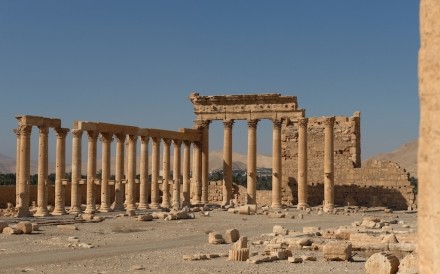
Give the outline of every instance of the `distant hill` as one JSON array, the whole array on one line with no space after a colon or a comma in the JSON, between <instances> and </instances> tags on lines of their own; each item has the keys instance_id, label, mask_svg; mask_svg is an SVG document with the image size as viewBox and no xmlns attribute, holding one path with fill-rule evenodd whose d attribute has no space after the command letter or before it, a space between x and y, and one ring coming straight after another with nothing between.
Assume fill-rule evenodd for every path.
<instances>
[{"instance_id":1,"label":"distant hill","mask_svg":"<svg viewBox=\"0 0 440 274\"><path fill-rule=\"evenodd\" d=\"M2 154L0 154L0 173L4 173L2 174L9 173L15 173L16 169L16 162L15 158L10 157ZM30 166L31 174L33 174L37 173L38 164L34 161L31 161Z\"/></svg>"},{"instance_id":2,"label":"distant hill","mask_svg":"<svg viewBox=\"0 0 440 274\"><path fill-rule=\"evenodd\" d=\"M374 160L391 161L397 163L408 172L410 173L410 176L417 177L417 160L418 144L418 140L414 140L401 146L396 149L396 150L389 152L375 155L367 160Z\"/></svg>"},{"instance_id":3,"label":"distant hill","mask_svg":"<svg viewBox=\"0 0 440 274\"><path fill-rule=\"evenodd\" d=\"M210 171L219 169L223 169L223 152L221 149L216 151L211 151L209 157L209 167ZM234 151L232 156L233 162L233 169L240 169L247 170L247 155L240 154L235 152ZM264 155L257 155L257 167L262 168L272 168L272 157Z\"/></svg>"}]
</instances>

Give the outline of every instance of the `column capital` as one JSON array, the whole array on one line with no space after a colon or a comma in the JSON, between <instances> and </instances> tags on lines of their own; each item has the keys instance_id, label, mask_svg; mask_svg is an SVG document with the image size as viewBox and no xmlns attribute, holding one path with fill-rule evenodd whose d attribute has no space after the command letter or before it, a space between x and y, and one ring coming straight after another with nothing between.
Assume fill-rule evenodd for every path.
<instances>
[{"instance_id":1,"label":"column capital","mask_svg":"<svg viewBox=\"0 0 440 274\"><path fill-rule=\"evenodd\" d=\"M101 134L101 141L104 143L111 143L113 140L113 134L111 133L103 132L99 133Z\"/></svg>"},{"instance_id":2,"label":"column capital","mask_svg":"<svg viewBox=\"0 0 440 274\"><path fill-rule=\"evenodd\" d=\"M302 117L304 118L299 118L298 121L298 126L301 127L306 127L308 124L308 118Z\"/></svg>"},{"instance_id":3,"label":"column capital","mask_svg":"<svg viewBox=\"0 0 440 274\"><path fill-rule=\"evenodd\" d=\"M195 120L195 125L196 129L199 129L208 128L210 123L211 123L211 120L197 120L196 122Z\"/></svg>"},{"instance_id":4,"label":"column capital","mask_svg":"<svg viewBox=\"0 0 440 274\"><path fill-rule=\"evenodd\" d=\"M129 142L133 142L137 141L138 136L136 135L128 135L128 140Z\"/></svg>"},{"instance_id":5,"label":"column capital","mask_svg":"<svg viewBox=\"0 0 440 274\"><path fill-rule=\"evenodd\" d=\"M274 126L280 128L281 128L281 127L283 120L284 119L273 119L272 121Z\"/></svg>"},{"instance_id":6,"label":"column capital","mask_svg":"<svg viewBox=\"0 0 440 274\"><path fill-rule=\"evenodd\" d=\"M48 135L49 131L49 128L46 126L38 126L39 130L40 137L42 135Z\"/></svg>"},{"instance_id":7,"label":"column capital","mask_svg":"<svg viewBox=\"0 0 440 274\"><path fill-rule=\"evenodd\" d=\"M259 119L252 119L247 121L248 127L249 128L256 128L259 121Z\"/></svg>"},{"instance_id":8,"label":"column capital","mask_svg":"<svg viewBox=\"0 0 440 274\"><path fill-rule=\"evenodd\" d=\"M156 144L160 144L161 140L161 138L159 137L151 137L152 142Z\"/></svg>"},{"instance_id":9,"label":"column capital","mask_svg":"<svg viewBox=\"0 0 440 274\"><path fill-rule=\"evenodd\" d=\"M57 137L58 138L62 139L66 138L67 135L70 130L71 129L65 128L55 128L55 133Z\"/></svg>"},{"instance_id":10,"label":"column capital","mask_svg":"<svg viewBox=\"0 0 440 274\"><path fill-rule=\"evenodd\" d=\"M124 134L118 133L113 135L116 137L117 141L117 142L121 143L125 143L126 138L126 134Z\"/></svg>"},{"instance_id":11,"label":"column capital","mask_svg":"<svg viewBox=\"0 0 440 274\"><path fill-rule=\"evenodd\" d=\"M170 146L171 142L171 139L167 138L163 138L162 140L163 140L164 145Z\"/></svg>"},{"instance_id":12,"label":"column capital","mask_svg":"<svg viewBox=\"0 0 440 274\"><path fill-rule=\"evenodd\" d=\"M224 120L223 123L225 128L232 128L235 121L232 119L228 119L230 120Z\"/></svg>"},{"instance_id":13,"label":"column capital","mask_svg":"<svg viewBox=\"0 0 440 274\"><path fill-rule=\"evenodd\" d=\"M13 129L14 134L16 134L17 139L20 135L20 130L18 128L14 128L16 129Z\"/></svg>"},{"instance_id":14,"label":"column capital","mask_svg":"<svg viewBox=\"0 0 440 274\"><path fill-rule=\"evenodd\" d=\"M20 125L18 129L20 136L21 134L26 135L30 135L32 131L32 125Z\"/></svg>"},{"instance_id":15,"label":"column capital","mask_svg":"<svg viewBox=\"0 0 440 274\"><path fill-rule=\"evenodd\" d=\"M324 125L326 126L330 126L330 127L334 126L335 121L335 117L333 116L331 117L325 117L324 121Z\"/></svg>"},{"instance_id":16,"label":"column capital","mask_svg":"<svg viewBox=\"0 0 440 274\"><path fill-rule=\"evenodd\" d=\"M174 146L180 147L182 143L182 140L178 139L173 139L173 142Z\"/></svg>"},{"instance_id":17,"label":"column capital","mask_svg":"<svg viewBox=\"0 0 440 274\"><path fill-rule=\"evenodd\" d=\"M88 136L88 140L91 141L97 141L97 140L99 133L100 132L94 131L87 131Z\"/></svg>"},{"instance_id":18,"label":"column capital","mask_svg":"<svg viewBox=\"0 0 440 274\"><path fill-rule=\"evenodd\" d=\"M150 137L148 136L140 136L141 140L141 143L144 144L146 143L147 145L149 142Z\"/></svg>"},{"instance_id":19,"label":"column capital","mask_svg":"<svg viewBox=\"0 0 440 274\"><path fill-rule=\"evenodd\" d=\"M78 129L72 129L72 131L71 132L73 137L76 138L81 138L83 133L83 131Z\"/></svg>"},{"instance_id":20,"label":"column capital","mask_svg":"<svg viewBox=\"0 0 440 274\"><path fill-rule=\"evenodd\" d=\"M190 146L192 142L188 140L183 140L183 142L184 146L188 146L189 147Z\"/></svg>"}]
</instances>

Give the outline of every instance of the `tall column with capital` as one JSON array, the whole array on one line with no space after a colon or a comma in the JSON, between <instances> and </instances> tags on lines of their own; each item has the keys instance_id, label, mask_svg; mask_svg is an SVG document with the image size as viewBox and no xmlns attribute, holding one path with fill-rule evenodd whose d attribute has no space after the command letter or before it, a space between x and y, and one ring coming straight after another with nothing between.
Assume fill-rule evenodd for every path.
<instances>
[{"instance_id":1,"label":"tall column with capital","mask_svg":"<svg viewBox=\"0 0 440 274\"><path fill-rule=\"evenodd\" d=\"M171 140L169 139L163 139L164 146L163 149L163 164L162 166L163 170L162 191L163 194L161 207L164 208L169 208L170 206L169 182L170 160L170 148Z\"/></svg>"},{"instance_id":2,"label":"tall column with capital","mask_svg":"<svg viewBox=\"0 0 440 274\"><path fill-rule=\"evenodd\" d=\"M79 183L81 179L82 152L82 137L83 131L81 130L73 129L72 132L72 172L71 177L72 175L71 190L71 204L70 208L69 213L73 214L77 214L82 212L81 205L81 192L79 188L80 187Z\"/></svg>"},{"instance_id":3,"label":"tall column with capital","mask_svg":"<svg viewBox=\"0 0 440 274\"><path fill-rule=\"evenodd\" d=\"M111 211L110 205L109 184L110 174L111 148L111 144L113 140L113 133L101 133L102 151L101 150L102 155L101 159L102 163L101 184L101 201L100 212L107 212Z\"/></svg>"},{"instance_id":4,"label":"tall column with capital","mask_svg":"<svg viewBox=\"0 0 440 274\"><path fill-rule=\"evenodd\" d=\"M55 130L57 138L56 147L56 167L55 190L55 205L53 210L52 215L63 215L67 214L65 207L65 188L62 181L65 177L66 169L65 165L66 137L70 129L64 128L56 128Z\"/></svg>"},{"instance_id":5,"label":"tall column with capital","mask_svg":"<svg viewBox=\"0 0 440 274\"><path fill-rule=\"evenodd\" d=\"M117 140L116 145L116 153L115 176L115 200L113 206L113 210L118 211L123 211L124 209L125 189L125 185L123 184L124 176L124 169L125 171L124 164L125 157L124 155L126 135L124 134L115 134L116 140Z\"/></svg>"},{"instance_id":6,"label":"tall column with capital","mask_svg":"<svg viewBox=\"0 0 440 274\"><path fill-rule=\"evenodd\" d=\"M182 141L174 139L173 141L174 145L173 152L174 152L173 163L173 200L172 204L173 208L177 209L180 208L180 194L181 162L181 151L180 153L181 145Z\"/></svg>"},{"instance_id":7,"label":"tall column with capital","mask_svg":"<svg viewBox=\"0 0 440 274\"><path fill-rule=\"evenodd\" d=\"M39 126L39 146L38 169L38 186L37 205L38 205L37 212L33 215L40 217L49 216L49 212L47 207L48 201L48 135L49 129L45 126Z\"/></svg>"},{"instance_id":8,"label":"tall column with capital","mask_svg":"<svg viewBox=\"0 0 440 274\"><path fill-rule=\"evenodd\" d=\"M298 121L298 180L297 178L298 186L298 204L297 209L304 209L308 208L308 194L307 173L308 169L307 164L307 132L308 118L299 118Z\"/></svg>"},{"instance_id":9,"label":"tall column with capital","mask_svg":"<svg viewBox=\"0 0 440 274\"><path fill-rule=\"evenodd\" d=\"M136 148L137 140L138 136L134 135L129 135L128 158L128 164L127 169L128 171L127 176L128 192L126 196L127 198L127 210L136 209L135 198L135 190L136 168Z\"/></svg>"},{"instance_id":10,"label":"tall column with capital","mask_svg":"<svg viewBox=\"0 0 440 274\"><path fill-rule=\"evenodd\" d=\"M183 188L182 186L183 197L182 206L189 206L191 205L190 200L190 148L191 142L189 141L183 141L183 167L182 172Z\"/></svg>"},{"instance_id":11,"label":"tall column with capital","mask_svg":"<svg viewBox=\"0 0 440 274\"><path fill-rule=\"evenodd\" d=\"M138 209L145 210L149 208L148 203L148 194L149 196L148 189L148 157L149 153L148 151L149 137L147 136L141 136L141 145L140 168L140 193L139 198L140 196Z\"/></svg>"},{"instance_id":12,"label":"tall column with capital","mask_svg":"<svg viewBox=\"0 0 440 274\"><path fill-rule=\"evenodd\" d=\"M201 171L202 169L201 158L202 151L200 142L195 142L193 148L193 179L192 183L193 195L193 200L194 204L200 204L201 202Z\"/></svg>"},{"instance_id":13,"label":"tall column with capital","mask_svg":"<svg viewBox=\"0 0 440 274\"><path fill-rule=\"evenodd\" d=\"M281 190L282 176L281 153L281 132L282 120L273 120L273 143L272 166L272 203L271 207L277 209L281 208Z\"/></svg>"},{"instance_id":14,"label":"tall column with capital","mask_svg":"<svg viewBox=\"0 0 440 274\"><path fill-rule=\"evenodd\" d=\"M256 204L256 169L257 165L256 160L256 151L257 153L256 144L256 132L257 124L259 120L248 120L248 143L247 166L247 199L246 204Z\"/></svg>"},{"instance_id":15,"label":"tall column with capital","mask_svg":"<svg viewBox=\"0 0 440 274\"><path fill-rule=\"evenodd\" d=\"M95 131L87 131L88 135L88 148L87 171L87 183L86 204L86 208L84 212L88 214L95 213L96 211L95 188L95 183L97 168L97 140L99 132Z\"/></svg>"},{"instance_id":16,"label":"tall column with capital","mask_svg":"<svg viewBox=\"0 0 440 274\"><path fill-rule=\"evenodd\" d=\"M128 204L127 203L128 187L128 171L129 155L128 150L129 152L129 143L128 139L126 139L125 144L125 150L127 153L125 154L124 165L125 182L127 182L123 185L124 189L124 205Z\"/></svg>"},{"instance_id":17,"label":"tall column with capital","mask_svg":"<svg viewBox=\"0 0 440 274\"><path fill-rule=\"evenodd\" d=\"M334 137L333 135L334 131L334 127L335 117L329 117L324 119L325 129L325 137L324 160L324 205L323 210L326 212L332 211L334 208Z\"/></svg>"},{"instance_id":18,"label":"tall column with capital","mask_svg":"<svg viewBox=\"0 0 440 274\"><path fill-rule=\"evenodd\" d=\"M22 125L19 127L20 137L20 154L19 161L20 159L19 180L19 189L17 195L19 203L17 217L27 217L31 215L29 209L29 188L30 166L30 137L32 129L32 125Z\"/></svg>"},{"instance_id":19,"label":"tall column with capital","mask_svg":"<svg viewBox=\"0 0 440 274\"><path fill-rule=\"evenodd\" d=\"M222 190L223 199L222 204L227 206L232 198L232 130L234 122L233 120L227 120L223 122L224 126L224 135L223 158L223 192Z\"/></svg>"},{"instance_id":20,"label":"tall column with capital","mask_svg":"<svg viewBox=\"0 0 440 274\"><path fill-rule=\"evenodd\" d=\"M20 168L20 131L18 127L17 129L13 129L13 131L16 135L16 168L15 177L16 190L16 194L20 193L19 192L19 186L20 178L19 180ZM18 195L16 195L16 206L17 208L19 204Z\"/></svg>"},{"instance_id":21,"label":"tall column with capital","mask_svg":"<svg viewBox=\"0 0 440 274\"><path fill-rule=\"evenodd\" d=\"M209 174L209 125L211 121L207 120L201 122L202 138L202 153L201 157L202 165L202 175L201 173L202 186L201 191L202 189L201 202L202 204L206 204L210 201L208 200Z\"/></svg>"},{"instance_id":22,"label":"tall column with capital","mask_svg":"<svg viewBox=\"0 0 440 274\"><path fill-rule=\"evenodd\" d=\"M160 157L159 152L160 154L160 148L161 138L156 137L152 137L152 165L151 186L151 202L150 206L152 209L156 209L160 208L159 203L159 189L158 185Z\"/></svg>"}]
</instances>

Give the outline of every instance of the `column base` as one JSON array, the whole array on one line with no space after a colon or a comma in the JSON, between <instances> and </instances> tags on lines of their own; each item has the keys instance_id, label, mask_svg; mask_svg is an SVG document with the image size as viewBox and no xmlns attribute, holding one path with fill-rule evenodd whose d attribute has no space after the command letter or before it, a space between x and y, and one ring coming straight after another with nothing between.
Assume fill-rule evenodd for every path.
<instances>
[{"instance_id":1,"label":"column base","mask_svg":"<svg viewBox=\"0 0 440 274\"><path fill-rule=\"evenodd\" d=\"M37 212L33 215L36 217L45 217L50 216L50 214L47 208L41 208L40 206L37 210Z\"/></svg>"},{"instance_id":2,"label":"column base","mask_svg":"<svg viewBox=\"0 0 440 274\"><path fill-rule=\"evenodd\" d=\"M162 203L161 206L163 208L170 208L171 206L169 202L164 202L166 203Z\"/></svg>"},{"instance_id":3,"label":"column base","mask_svg":"<svg viewBox=\"0 0 440 274\"><path fill-rule=\"evenodd\" d=\"M160 205L157 203L151 203L150 206L151 209L160 209Z\"/></svg>"},{"instance_id":4,"label":"column base","mask_svg":"<svg viewBox=\"0 0 440 274\"><path fill-rule=\"evenodd\" d=\"M82 213L82 209L79 207L71 207L68 213L71 214L77 214Z\"/></svg>"},{"instance_id":5,"label":"column base","mask_svg":"<svg viewBox=\"0 0 440 274\"><path fill-rule=\"evenodd\" d=\"M19 208L19 209L18 213L13 217L31 217L32 215L29 210L24 210L26 209Z\"/></svg>"},{"instance_id":6,"label":"column base","mask_svg":"<svg viewBox=\"0 0 440 274\"><path fill-rule=\"evenodd\" d=\"M90 206L88 205L84 211L85 214L92 214L97 212L96 208L94 206Z\"/></svg>"},{"instance_id":7,"label":"column base","mask_svg":"<svg viewBox=\"0 0 440 274\"><path fill-rule=\"evenodd\" d=\"M51 214L51 215L56 216L66 215L68 214L65 210L59 209L61 210L54 209L54 210Z\"/></svg>"},{"instance_id":8,"label":"column base","mask_svg":"<svg viewBox=\"0 0 440 274\"><path fill-rule=\"evenodd\" d=\"M99 208L99 212L105 213L110 212L114 211L109 207L107 205L103 206L105 205L101 205L100 210Z\"/></svg>"},{"instance_id":9,"label":"column base","mask_svg":"<svg viewBox=\"0 0 440 274\"><path fill-rule=\"evenodd\" d=\"M136 210L136 205L134 204L127 204L126 209L127 210Z\"/></svg>"},{"instance_id":10,"label":"column base","mask_svg":"<svg viewBox=\"0 0 440 274\"><path fill-rule=\"evenodd\" d=\"M308 204L298 204L297 206L297 210L305 210L310 207L309 206Z\"/></svg>"},{"instance_id":11,"label":"column base","mask_svg":"<svg viewBox=\"0 0 440 274\"><path fill-rule=\"evenodd\" d=\"M149 209L149 208L148 204L139 204L138 209L141 210L145 210Z\"/></svg>"},{"instance_id":12,"label":"column base","mask_svg":"<svg viewBox=\"0 0 440 274\"><path fill-rule=\"evenodd\" d=\"M112 210L115 211L125 211L124 204L120 203L122 204L117 204L113 203L113 205L111 207Z\"/></svg>"},{"instance_id":13,"label":"column base","mask_svg":"<svg viewBox=\"0 0 440 274\"><path fill-rule=\"evenodd\" d=\"M282 209L282 207L281 203L272 203L271 208L274 209Z\"/></svg>"},{"instance_id":14,"label":"column base","mask_svg":"<svg viewBox=\"0 0 440 274\"><path fill-rule=\"evenodd\" d=\"M328 212L329 212L333 211L334 207L334 205L328 205L324 207L323 210L323 211L327 213Z\"/></svg>"}]
</instances>

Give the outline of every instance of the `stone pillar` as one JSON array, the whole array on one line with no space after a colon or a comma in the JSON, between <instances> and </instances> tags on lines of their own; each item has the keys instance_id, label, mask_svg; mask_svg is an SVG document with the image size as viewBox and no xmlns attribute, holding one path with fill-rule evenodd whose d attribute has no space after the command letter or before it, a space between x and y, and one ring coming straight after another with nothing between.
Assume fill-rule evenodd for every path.
<instances>
[{"instance_id":1,"label":"stone pillar","mask_svg":"<svg viewBox=\"0 0 440 274\"><path fill-rule=\"evenodd\" d=\"M307 157L307 134L308 118L299 118L298 121L298 180L297 178L298 186L298 204L297 209L304 209L308 208L308 187L307 178L308 174Z\"/></svg>"},{"instance_id":2,"label":"stone pillar","mask_svg":"<svg viewBox=\"0 0 440 274\"><path fill-rule=\"evenodd\" d=\"M126 139L125 144L125 151L127 151L126 155L125 153L124 166L124 171L126 182L123 187L124 187L124 202L125 206L127 204L128 186L128 171L129 153L128 154L129 147L129 143L128 139Z\"/></svg>"},{"instance_id":3,"label":"stone pillar","mask_svg":"<svg viewBox=\"0 0 440 274\"><path fill-rule=\"evenodd\" d=\"M94 131L87 131L88 135L88 148L87 171L87 183L86 204L86 208L84 212L88 214L95 213L96 211L95 188L95 184L97 164L97 144L98 132Z\"/></svg>"},{"instance_id":4,"label":"stone pillar","mask_svg":"<svg viewBox=\"0 0 440 274\"><path fill-rule=\"evenodd\" d=\"M201 143L199 142L195 142L193 146L193 176L193 196L194 194L193 200L194 204L201 204L201 169L202 171L201 156L202 151L201 148Z\"/></svg>"},{"instance_id":5,"label":"stone pillar","mask_svg":"<svg viewBox=\"0 0 440 274\"><path fill-rule=\"evenodd\" d=\"M137 140L138 136L134 135L129 135L128 140L129 140L128 153L128 168L127 166L128 171L127 176L128 192L126 196L127 198L127 207L126 205L127 210L129 210L136 209L135 198L135 190L136 168L136 150Z\"/></svg>"},{"instance_id":6,"label":"stone pillar","mask_svg":"<svg viewBox=\"0 0 440 274\"><path fill-rule=\"evenodd\" d=\"M101 186L101 201L100 212L111 212L110 203L109 182L111 171L110 173L111 165L111 144L113 140L113 133L101 133L101 137L102 146L101 150L102 155L101 159L102 163Z\"/></svg>"},{"instance_id":7,"label":"stone pillar","mask_svg":"<svg viewBox=\"0 0 440 274\"><path fill-rule=\"evenodd\" d=\"M183 168L182 172L183 178L183 197L182 206L189 206L191 205L190 200L190 148L191 142L189 141L183 141Z\"/></svg>"},{"instance_id":8,"label":"stone pillar","mask_svg":"<svg viewBox=\"0 0 440 274\"><path fill-rule=\"evenodd\" d=\"M31 215L29 209L29 187L30 165L30 137L32 129L32 125L22 125L19 127L20 137L20 154L19 161L20 159L19 180L19 190L17 194L19 203L17 217L27 217Z\"/></svg>"},{"instance_id":9,"label":"stone pillar","mask_svg":"<svg viewBox=\"0 0 440 274\"><path fill-rule=\"evenodd\" d=\"M149 151L148 153L149 137L147 136L141 136L141 142L140 175L140 196L138 209L143 210L145 210L149 208L148 203L148 195L149 197L148 188L149 188L148 183L148 163Z\"/></svg>"},{"instance_id":10,"label":"stone pillar","mask_svg":"<svg viewBox=\"0 0 440 274\"><path fill-rule=\"evenodd\" d=\"M223 189L222 193L223 197L222 205L228 205L232 197L232 130L234 122L233 120L228 120L223 122L224 126L224 135L223 158Z\"/></svg>"},{"instance_id":11,"label":"stone pillar","mask_svg":"<svg viewBox=\"0 0 440 274\"><path fill-rule=\"evenodd\" d=\"M281 154L281 132L282 120L273 120L273 142L272 165L272 203L271 208L278 209L282 208L281 203L281 191L282 177Z\"/></svg>"},{"instance_id":12,"label":"stone pillar","mask_svg":"<svg viewBox=\"0 0 440 274\"><path fill-rule=\"evenodd\" d=\"M83 130L72 129L72 172L71 177L72 175L71 190L71 204L70 208L69 213L73 214L77 214L82 212L81 205L81 194L80 187L79 183L81 179L82 161L82 138Z\"/></svg>"},{"instance_id":13,"label":"stone pillar","mask_svg":"<svg viewBox=\"0 0 440 274\"><path fill-rule=\"evenodd\" d=\"M160 150L160 145L161 139L153 136L152 141L152 165L151 186L151 202L150 207L153 209L157 209L160 207L159 204L159 189L158 184L159 170L160 154L159 156Z\"/></svg>"},{"instance_id":14,"label":"stone pillar","mask_svg":"<svg viewBox=\"0 0 440 274\"><path fill-rule=\"evenodd\" d=\"M115 175L115 200L113 206L113 210L118 211L123 211L124 209L125 190L125 186L123 183L125 166L124 162L125 158L124 154L126 134L115 134L116 140L117 140L116 145L116 152Z\"/></svg>"},{"instance_id":15,"label":"stone pillar","mask_svg":"<svg viewBox=\"0 0 440 274\"><path fill-rule=\"evenodd\" d=\"M209 176L209 125L211 121L207 120L208 121L202 121L201 123L202 137L202 148L201 146L202 153L201 157L202 165L202 172L201 176L202 184L202 189L201 202L202 204L206 204L209 202L208 198Z\"/></svg>"},{"instance_id":16,"label":"stone pillar","mask_svg":"<svg viewBox=\"0 0 440 274\"><path fill-rule=\"evenodd\" d=\"M20 178L19 180L20 168L20 133L19 129L13 129L13 131L16 135L17 140L16 141L16 170L15 174L16 194L20 193L19 192L19 186ZM19 202L18 195L16 195L16 208L18 208Z\"/></svg>"},{"instance_id":17,"label":"stone pillar","mask_svg":"<svg viewBox=\"0 0 440 274\"><path fill-rule=\"evenodd\" d=\"M170 148L171 140L169 139L163 139L163 145L164 143L163 152L163 163L162 168L163 172L162 189L162 202L161 207L164 208L169 208L170 206L169 182L170 160Z\"/></svg>"},{"instance_id":18,"label":"stone pillar","mask_svg":"<svg viewBox=\"0 0 440 274\"><path fill-rule=\"evenodd\" d=\"M256 204L256 169L257 165L256 160L256 155L257 151L256 146L256 132L257 124L259 120L248 120L248 143L247 166L247 195L246 204Z\"/></svg>"},{"instance_id":19,"label":"stone pillar","mask_svg":"<svg viewBox=\"0 0 440 274\"><path fill-rule=\"evenodd\" d=\"M329 117L324 119L325 131L325 137L324 160L324 203L323 208L324 212L331 212L334 208L334 136L333 132L334 127L335 117Z\"/></svg>"},{"instance_id":20,"label":"stone pillar","mask_svg":"<svg viewBox=\"0 0 440 274\"><path fill-rule=\"evenodd\" d=\"M38 163L38 184L37 205L38 205L37 212L33 215L40 217L49 216L49 212L47 207L48 201L48 135L49 131L48 127L44 126L39 126L39 147L38 154L39 152Z\"/></svg>"},{"instance_id":21,"label":"stone pillar","mask_svg":"<svg viewBox=\"0 0 440 274\"><path fill-rule=\"evenodd\" d=\"M67 214L65 207L65 187L62 180L65 179L66 168L65 165L66 137L70 129L64 128L56 128L55 130L57 138L56 149L56 167L55 190L55 205L53 210L52 215L63 215Z\"/></svg>"},{"instance_id":22,"label":"stone pillar","mask_svg":"<svg viewBox=\"0 0 440 274\"><path fill-rule=\"evenodd\" d=\"M438 128L440 113L440 22L439 16L440 12L440 2L436 0L420 0L420 33L421 43L419 53L419 64L418 68L420 104L421 113L418 156L418 243L419 273L435 273L439 271L440 267L440 238L438 232L440 225L440 220L438 212L440 212L440 186L439 182L440 174L439 164L440 160L440 136Z\"/></svg>"},{"instance_id":23,"label":"stone pillar","mask_svg":"<svg viewBox=\"0 0 440 274\"><path fill-rule=\"evenodd\" d=\"M176 209L180 208L180 192L181 170L181 151L180 153L181 145L182 141L174 139L173 141L174 145L174 149L173 150L174 154L173 161L173 202L172 206Z\"/></svg>"}]
</instances>

